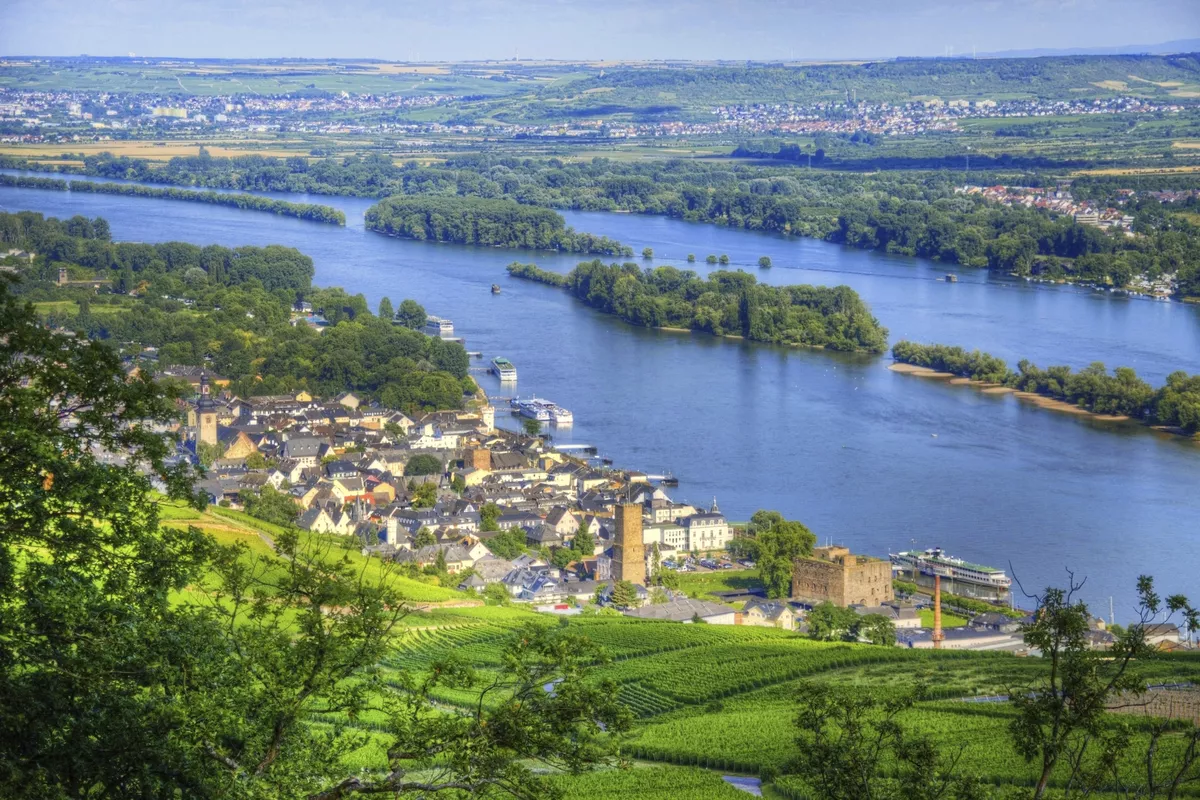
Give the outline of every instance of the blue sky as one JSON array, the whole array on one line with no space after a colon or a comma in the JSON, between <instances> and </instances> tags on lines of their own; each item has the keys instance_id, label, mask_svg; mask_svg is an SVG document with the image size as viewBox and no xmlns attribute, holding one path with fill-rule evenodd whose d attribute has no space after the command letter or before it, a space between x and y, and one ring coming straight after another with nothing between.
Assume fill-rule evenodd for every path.
<instances>
[{"instance_id":1,"label":"blue sky","mask_svg":"<svg viewBox=\"0 0 1200 800\"><path fill-rule=\"evenodd\" d=\"M367 57L400 60L461 60L507 58L604 59L822 59L932 55L1015 49L1119 46L1200 37L1200 0L839 0L830 3L801 0L491 0L363 0L341 3L319 0L0 0L0 54L249 57Z\"/></svg>"}]
</instances>

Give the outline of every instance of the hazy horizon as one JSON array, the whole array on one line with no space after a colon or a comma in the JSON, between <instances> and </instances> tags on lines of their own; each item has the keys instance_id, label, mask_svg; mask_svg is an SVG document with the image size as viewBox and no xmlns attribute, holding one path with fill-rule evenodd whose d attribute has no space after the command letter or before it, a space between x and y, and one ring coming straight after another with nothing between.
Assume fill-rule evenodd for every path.
<instances>
[{"instance_id":1,"label":"hazy horizon","mask_svg":"<svg viewBox=\"0 0 1200 800\"><path fill-rule=\"evenodd\" d=\"M700 60L856 59L979 53L1013 50L1122 47L1200 37L1200 5L1192 0L996 0L967 4L930 0L915 0L900 7L886 0L862 0L858 4L790 3L780 0L670 0L651 7L631 0L614 0L602 8L561 0L537 0L516 4L492 0L448 0L438 5L368 1L349 12L346 6L314 1L249 3L244 0L122 0L91 4L84 0L11 0L0 16L0 52L8 55L177 57L182 58L368 58L405 61L454 61L512 59L599 60L683 59Z\"/></svg>"}]
</instances>

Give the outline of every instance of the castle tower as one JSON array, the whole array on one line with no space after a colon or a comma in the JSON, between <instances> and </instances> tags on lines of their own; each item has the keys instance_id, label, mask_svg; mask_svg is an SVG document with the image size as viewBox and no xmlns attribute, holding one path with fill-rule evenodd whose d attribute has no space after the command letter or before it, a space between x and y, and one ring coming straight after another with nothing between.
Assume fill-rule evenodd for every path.
<instances>
[{"instance_id":1,"label":"castle tower","mask_svg":"<svg viewBox=\"0 0 1200 800\"><path fill-rule=\"evenodd\" d=\"M69 281L68 271L66 267L59 267L57 283L58 286L65 286Z\"/></svg>"},{"instance_id":2,"label":"castle tower","mask_svg":"<svg viewBox=\"0 0 1200 800\"><path fill-rule=\"evenodd\" d=\"M644 585L646 581L645 552L643 538L642 505L637 503L620 503L615 510L616 527L613 547L612 576L613 580L624 580L635 584Z\"/></svg>"},{"instance_id":3,"label":"castle tower","mask_svg":"<svg viewBox=\"0 0 1200 800\"><path fill-rule=\"evenodd\" d=\"M217 417L216 406L211 396L207 375L202 375L200 386L200 399L197 405L197 442L213 445L217 444Z\"/></svg>"}]
</instances>

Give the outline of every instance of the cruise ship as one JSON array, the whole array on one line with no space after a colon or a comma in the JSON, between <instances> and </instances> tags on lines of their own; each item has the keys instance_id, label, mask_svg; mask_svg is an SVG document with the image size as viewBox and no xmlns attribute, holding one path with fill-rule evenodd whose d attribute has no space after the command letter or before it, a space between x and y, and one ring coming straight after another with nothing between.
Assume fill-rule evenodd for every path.
<instances>
[{"instance_id":1,"label":"cruise ship","mask_svg":"<svg viewBox=\"0 0 1200 800\"><path fill-rule=\"evenodd\" d=\"M520 416L542 422L549 422L551 418L551 410L553 404L535 397L530 399L524 399L516 398L511 401L512 406Z\"/></svg>"},{"instance_id":2,"label":"cruise ship","mask_svg":"<svg viewBox=\"0 0 1200 800\"><path fill-rule=\"evenodd\" d=\"M490 371L501 379L501 381L510 382L517 380L517 371L512 362L505 358L501 357L497 357L491 361Z\"/></svg>"},{"instance_id":3,"label":"cruise ship","mask_svg":"<svg viewBox=\"0 0 1200 800\"><path fill-rule=\"evenodd\" d=\"M435 316L428 316L426 322L425 329L425 333L430 336L441 338L449 338L454 336L454 326L451 320L442 318Z\"/></svg>"},{"instance_id":4,"label":"cruise ship","mask_svg":"<svg viewBox=\"0 0 1200 800\"><path fill-rule=\"evenodd\" d=\"M536 420L540 422L553 424L557 426L568 426L573 424L573 416L572 412L550 401L535 397L527 399L516 398L511 401L511 406L520 416Z\"/></svg>"},{"instance_id":5,"label":"cruise ship","mask_svg":"<svg viewBox=\"0 0 1200 800\"><path fill-rule=\"evenodd\" d=\"M1002 570L967 562L959 558L947 555L939 548L933 548L922 551L905 551L889 554L893 564L906 570L915 570L921 574L930 576L939 575L954 581L986 587L997 590L1006 591L1011 587L1011 580Z\"/></svg>"}]
</instances>

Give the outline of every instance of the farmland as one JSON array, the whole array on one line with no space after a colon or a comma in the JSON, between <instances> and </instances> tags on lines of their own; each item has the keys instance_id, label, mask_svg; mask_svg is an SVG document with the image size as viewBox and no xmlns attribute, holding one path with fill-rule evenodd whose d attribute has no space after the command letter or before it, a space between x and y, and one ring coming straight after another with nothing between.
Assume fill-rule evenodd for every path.
<instances>
[{"instance_id":1,"label":"farmland","mask_svg":"<svg viewBox=\"0 0 1200 800\"><path fill-rule=\"evenodd\" d=\"M473 669L473 685L435 687L431 698L444 708L472 707L480 702L479 688L494 679L503 664L503 647L526 624L561 627L586 636L601 647L606 661L595 666L596 678L611 679L638 722L621 747L624 755L636 760L631 768L552 777L567 798L635 796L649 798L734 798L742 795L721 780L721 773L773 774L795 755L795 696L802 682L814 682L887 696L920 688L925 700L904 713L902 721L948 751L961 751L961 769L992 785L1029 785L1036 773L1011 748L1008 731L1013 712L1006 703L964 703L964 698L1004 694L1035 681L1046 669L1045 661L999 653L941 652L815 641L782 630L744 626L690 625L597 614L557 619L515 606L482 605L465 595L416 580L387 574L413 603L389 656L362 676L379 690L401 690L453 661ZM272 558L271 540L281 529L232 510L213 508L203 513L165 502L160 508L164 526L197 526L222 543L244 542L249 556ZM348 721L334 713L317 714L314 725L357 732L357 745L342 758L347 768L370 771L382 767L388 743L389 717L380 710L367 710ZM1200 658L1170 655L1150 666L1145 675L1151 681L1200 681ZM339 537L318 537L339 557L346 557L372 577L380 577L380 563L362 558ZM803 789L786 776L767 789L767 796L802 796ZM697 590L716 589L730 571L690 576ZM1145 714L1128 717L1138 738ZM488 696L483 707L495 709L504 697Z\"/></svg>"}]
</instances>

